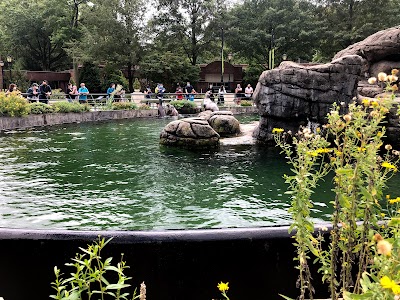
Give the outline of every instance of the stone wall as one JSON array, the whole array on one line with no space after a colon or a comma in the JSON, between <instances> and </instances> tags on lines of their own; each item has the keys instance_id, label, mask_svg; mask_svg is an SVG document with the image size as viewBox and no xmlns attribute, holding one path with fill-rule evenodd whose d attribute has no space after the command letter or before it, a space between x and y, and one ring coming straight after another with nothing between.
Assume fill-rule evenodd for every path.
<instances>
[{"instance_id":1,"label":"stone wall","mask_svg":"<svg viewBox=\"0 0 400 300\"><path fill-rule=\"evenodd\" d=\"M0 131L8 130L21 129L35 127L56 125L63 124L100 121L138 118L153 118L158 116L158 110L117 110L115 111L95 111L79 113L59 113L35 115L30 115L22 117L0 117Z\"/></svg>"},{"instance_id":2,"label":"stone wall","mask_svg":"<svg viewBox=\"0 0 400 300\"><path fill-rule=\"evenodd\" d=\"M112 120L139 118L154 118L158 117L158 110L126 110L104 111L95 111L80 113L56 113L52 114L30 115L23 117L0 117L0 131L20 129L45 126L74 123L90 122ZM256 114L258 111L254 105L249 107L238 107L220 108L226 110L230 110L234 115L241 114Z\"/></svg>"}]
</instances>

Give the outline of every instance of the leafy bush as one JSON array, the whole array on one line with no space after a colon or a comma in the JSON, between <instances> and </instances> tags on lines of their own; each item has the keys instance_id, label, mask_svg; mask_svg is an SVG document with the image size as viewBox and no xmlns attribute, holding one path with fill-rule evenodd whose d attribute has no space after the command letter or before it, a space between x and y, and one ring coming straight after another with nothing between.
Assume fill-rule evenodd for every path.
<instances>
[{"instance_id":1,"label":"leafy bush","mask_svg":"<svg viewBox=\"0 0 400 300\"><path fill-rule=\"evenodd\" d=\"M112 110L132 110L137 109L137 105L135 103L131 102L116 102L112 103Z\"/></svg>"},{"instance_id":2,"label":"leafy bush","mask_svg":"<svg viewBox=\"0 0 400 300\"><path fill-rule=\"evenodd\" d=\"M30 110L30 108L29 104L25 98L21 97L19 92L12 92L11 94L7 95L4 94L6 93L0 93L0 115L7 115L13 117L15 116L18 117L24 116L29 114Z\"/></svg>"},{"instance_id":3,"label":"leafy bush","mask_svg":"<svg viewBox=\"0 0 400 300\"><path fill-rule=\"evenodd\" d=\"M253 104L253 102L248 100L241 100L240 105L241 106L252 106Z\"/></svg>"},{"instance_id":4,"label":"leafy bush","mask_svg":"<svg viewBox=\"0 0 400 300\"><path fill-rule=\"evenodd\" d=\"M151 108L149 105L145 104L141 104L138 109L143 110L150 110Z\"/></svg>"},{"instance_id":5,"label":"leafy bush","mask_svg":"<svg viewBox=\"0 0 400 300\"><path fill-rule=\"evenodd\" d=\"M133 85L133 86L135 90L139 90L141 89L141 85L138 79L139 78L135 78Z\"/></svg>"},{"instance_id":6,"label":"leafy bush","mask_svg":"<svg viewBox=\"0 0 400 300\"><path fill-rule=\"evenodd\" d=\"M197 107L197 106L193 101L183 100L174 100L176 101L171 101L170 104L174 106L177 110L184 108L187 108L192 109Z\"/></svg>"},{"instance_id":7,"label":"leafy bush","mask_svg":"<svg viewBox=\"0 0 400 300\"><path fill-rule=\"evenodd\" d=\"M80 104L76 102L74 102L61 101L53 104L54 110L56 112L63 113L67 113L71 112L78 113L83 112L90 111L90 105L86 104Z\"/></svg>"},{"instance_id":8,"label":"leafy bush","mask_svg":"<svg viewBox=\"0 0 400 300\"><path fill-rule=\"evenodd\" d=\"M65 99L66 97L65 92L60 89L52 89L52 92L51 99Z\"/></svg>"},{"instance_id":9,"label":"leafy bush","mask_svg":"<svg viewBox=\"0 0 400 300\"><path fill-rule=\"evenodd\" d=\"M54 111L54 107L45 103L35 102L36 103L31 103L29 104L30 108L30 113L33 114L40 114L53 113Z\"/></svg>"}]
</instances>

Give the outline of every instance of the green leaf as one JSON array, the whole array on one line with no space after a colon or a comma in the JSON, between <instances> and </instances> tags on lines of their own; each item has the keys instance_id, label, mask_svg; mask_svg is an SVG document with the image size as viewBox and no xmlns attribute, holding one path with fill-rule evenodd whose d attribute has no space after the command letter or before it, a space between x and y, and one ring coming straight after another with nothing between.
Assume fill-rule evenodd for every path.
<instances>
[{"instance_id":1,"label":"green leaf","mask_svg":"<svg viewBox=\"0 0 400 300\"><path fill-rule=\"evenodd\" d=\"M293 299L288 297L281 294L278 295L287 300L295 300Z\"/></svg>"},{"instance_id":2,"label":"green leaf","mask_svg":"<svg viewBox=\"0 0 400 300\"><path fill-rule=\"evenodd\" d=\"M107 286L106 289L107 290L120 289L125 288L130 286L130 284L111 284Z\"/></svg>"},{"instance_id":3,"label":"green leaf","mask_svg":"<svg viewBox=\"0 0 400 300\"><path fill-rule=\"evenodd\" d=\"M363 294L353 294L349 292L345 291L343 295L343 299L346 300L367 300L372 298L373 297L373 293L370 291Z\"/></svg>"},{"instance_id":4,"label":"green leaf","mask_svg":"<svg viewBox=\"0 0 400 300\"><path fill-rule=\"evenodd\" d=\"M113 266L108 266L104 267L105 270L116 271L114 272L120 273L120 271L117 267Z\"/></svg>"}]
</instances>

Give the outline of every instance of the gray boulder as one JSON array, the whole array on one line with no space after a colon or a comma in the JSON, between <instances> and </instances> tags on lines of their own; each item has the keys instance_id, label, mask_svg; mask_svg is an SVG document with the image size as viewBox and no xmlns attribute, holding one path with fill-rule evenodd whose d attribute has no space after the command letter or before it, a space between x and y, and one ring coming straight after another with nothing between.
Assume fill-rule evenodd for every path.
<instances>
[{"instance_id":1,"label":"gray boulder","mask_svg":"<svg viewBox=\"0 0 400 300\"><path fill-rule=\"evenodd\" d=\"M264 71L261 75L253 96L261 117L259 127L255 130L254 135L260 142L268 142L273 140L272 129L276 127L282 128L296 132L300 125L307 125L308 121L319 123L326 123L326 115L330 110L334 102L339 103L344 102L346 106L357 94L357 86L359 77L361 72L362 60L360 56L354 55L339 58L327 64L313 65L302 65L291 62L283 62L279 67L272 70Z\"/></svg>"},{"instance_id":2,"label":"gray boulder","mask_svg":"<svg viewBox=\"0 0 400 300\"><path fill-rule=\"evenodd\" d=\"M168 123L160 134L160 143L164 145L178 146L179 147L194 149L203 149L214 148L218 147L219 143L219 134L211 127L207 121L201 118L188 118L184 119L178 120Z\"/></svg>"},{"instance_id":3,"label":"gray boulder","mask_svg":"<svg viewBox=\"0 0 400 300\"><path fill-rule=\"evenodd\" d=\"M238 120L234 117L232 112L228 111L218 111L212 113L209 118L208 121L210 125L219 135L224 137L234 135L236 135L240 133L240 124Z\"/></svg>"}]
</instances>

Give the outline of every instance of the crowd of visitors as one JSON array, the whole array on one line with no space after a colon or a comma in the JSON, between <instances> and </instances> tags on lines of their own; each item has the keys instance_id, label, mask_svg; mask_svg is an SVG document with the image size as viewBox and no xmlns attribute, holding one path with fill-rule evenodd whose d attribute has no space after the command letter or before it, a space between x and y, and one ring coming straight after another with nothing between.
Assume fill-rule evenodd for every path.
<instances>
[{"instance_id":1,"label":"crowd of visitors","mask_svg":"<svg viewBox=\"0 0 400 300\"><path fill-rule=\"evenodd\" d=\"M29 102L40 102L48 104L52 94L52 90L47 80L43 80L41 84L33 83L26 92L26 97ZM90 92L83 81L78 88L70 82L65 91L65 97L69 102L78 101L81 103L87 103ZM193 101L197 92L188 80L183 88L178 82L175 91L175 96L177 100L181 100L185 99L189 101ZM207 100L211 100L214 103L217 98L217 104L222 105L225 103L225 94L227 94L225 85L221 85L217 90L210 84L204 96ZM251 99L253 92L252 84L248 84L244 90L238 83L234 91L234 102L239 105L242 99L247 100ZM155 96L158 100L158 104L162 104L166 90L162 83L158 83L153 93L150 85L147 85L144 91L145 98L150 99ZM107 99L113 96L114 101L117 102L125 98L125 91L119 84L117 89L115 83L111 83L106 92ZM5 94L7 95L15 91L19 92L16 84L11 83Z\"/></svg>"}]
</instances>

